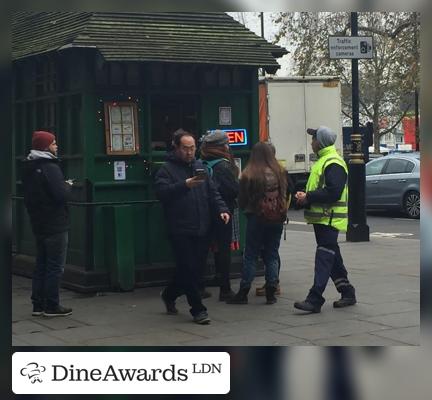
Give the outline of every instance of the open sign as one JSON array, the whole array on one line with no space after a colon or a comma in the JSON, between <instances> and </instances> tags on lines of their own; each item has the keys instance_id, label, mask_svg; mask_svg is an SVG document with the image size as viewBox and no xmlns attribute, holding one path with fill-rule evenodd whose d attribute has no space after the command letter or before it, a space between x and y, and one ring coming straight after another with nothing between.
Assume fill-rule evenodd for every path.
<instances>
[{"instance_id":1,"label":"open sign","mask_svg":"<svg viewBox=\"0 0 432 400\"><path fill-rule=\"evenodd\" d=\"M226 129L222 130L226 133L229 139L229 145L232 146L247 145L248 143L248 138L246 129Z\"/></svg>"}]
</instances>

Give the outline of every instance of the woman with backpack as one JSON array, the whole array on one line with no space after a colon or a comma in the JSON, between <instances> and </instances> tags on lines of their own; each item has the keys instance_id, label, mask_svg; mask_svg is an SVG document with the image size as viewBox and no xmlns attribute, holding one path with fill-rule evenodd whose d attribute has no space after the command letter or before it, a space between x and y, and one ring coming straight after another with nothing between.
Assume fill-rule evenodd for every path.
<instances>
[{"instance_id":1,"label":"woman with backpack","mask_svg":"<svg viewBox=\"0 0 432 400\"><path fill-rule=\"evenodd\" d=\"M294 183L289 175L288 171L284 168L284 172L287 183L287 191L286 195L287 205L287 210L290 206L291 200L296 192ZM266 283L264 285L256 288L256 296L265 296ZM281 291L279 278L276 289L275 295L280 295ZM269 142L266 142L270 147L274 155L276 156L276 150L273 144ZM280 272L281 262L280 257L278 257L278 278ZM284 222L288 224L288 219Z\"/></svg>"},{"instance_id":2,"label":"woman with backpack","mask_svg":"<svg viewBox=\"0 0 432 400\"><path fill-rule=\"evenodd\" d=\"M243 210L247 218L246 241L243 260L242 277L238 293L226 302L230 304L247 304L249 291L255 275L258 257L262 255L265 267L265 291L267 304L273 304L277 301L275 294L278 282L279 248L280 240L287 211L287 184L286 173L276 159L273 150L269 144L260 142L253 146L249 161L240 178L239 207Z\"/></svg>"},{"instance_id":3,"label":"woman with backpack","mask_svg":"<svg viewBox=\"0 0 432 400\"><path fill-rule=\"evenodd\" d=\"M215 184L231 215L233 216L237 207L237 198L239 189L238 176L239 172L229 148L229 139L225 132L221 130L215 130L203 137L200 152L202 163L207 166L208 172ZM216 276L218 277L220 289L219 300L224 302L235 294L231 289L230 280L231 254L231 249L235 247L232 235L233 226L236 222L231 218L228 224L222 223L215 217L212 229L212 242L211 249L214 254Z\"/></svg>"}]
</instances>

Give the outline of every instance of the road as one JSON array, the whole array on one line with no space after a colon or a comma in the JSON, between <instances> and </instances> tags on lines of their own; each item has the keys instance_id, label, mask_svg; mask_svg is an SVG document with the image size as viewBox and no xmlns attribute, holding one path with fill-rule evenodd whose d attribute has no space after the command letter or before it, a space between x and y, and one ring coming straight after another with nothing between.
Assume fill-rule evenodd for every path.
<instances>
[{"instance_id":1,"label":"road","mask_svg":"<svg viewBox=\"0 0 432 400\"><path fill-rule=\"evenodd\" d=\"M420 239L420 219L414 220L406 218L403 214L396 212L368 212L367 217L367 223L369 226L371 237L390 237L406 239ZM288 228L289 230L298 231L311 231L313 230L311 226L305 224L303 216L303 211L299 210L289 210L288 214L290 221Z\"/></svg>"}]
</instances>

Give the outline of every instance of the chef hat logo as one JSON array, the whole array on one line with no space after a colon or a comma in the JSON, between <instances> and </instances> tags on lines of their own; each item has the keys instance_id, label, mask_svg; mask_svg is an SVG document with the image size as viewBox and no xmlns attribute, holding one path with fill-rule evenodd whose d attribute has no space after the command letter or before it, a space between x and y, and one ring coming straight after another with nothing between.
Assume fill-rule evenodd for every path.
<instances>
[{"instance_id":1,"label":"chef hat logo","mask_svg":"<svg viewBox=\"0 0 432 400\"><path fill-rule=\"evenodd\" d=\"M39 366L39 364L35 362L30 362L26 367L22 368L20 372L22 376L27 376L33 385L36 382L42 382L40 375L47 370L44 366Z\"/></svg>"}]
</instances>

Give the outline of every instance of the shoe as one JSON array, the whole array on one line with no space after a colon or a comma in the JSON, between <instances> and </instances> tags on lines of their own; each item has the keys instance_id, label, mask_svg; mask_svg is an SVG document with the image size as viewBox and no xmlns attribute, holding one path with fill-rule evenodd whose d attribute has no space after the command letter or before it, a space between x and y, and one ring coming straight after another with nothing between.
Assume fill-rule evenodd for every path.
<instances>
[{"instance_id":1,"label":"shoe","mask_svg":"<svg viewBox=\"0 0 432 400\"><path fill-rule=\"evenodd\" d=\"M274 286L267 286L266 284L265 290L266 300L266 304L273 304L277 302L277 298L275 297L276 287Z\"/></svg>"},{"instance_id":2,"label":"shoe","mask_svg":"<svg viewBox=\"0 0 432 400\"><path fill-rule=\"evenodd\" d=\"M210 319L206 311L202 311L193 317L193 322L198 323L196 324L204 325L209 324L211 320Z\"/></svg>"},{"instance_id":3,"label":"shoe","mask_svg":"<svg viewBox=\"0 0 432 400\"><path fill-rule=\"evenodd\" d=\"M256 288L256 296L265 296L265 289L266 285L265 284L261 287ZM280 285L278 284L276 288L276 290L275 295L279 296L281 294Z\"/></svg>"},{"instance_id":4,"label":"shoe","mask_svg":"<svg viewBox=\"0 0 432 400\"><path fill-rule=\"evenodd\" d=\"M43 307L39 306L37 306L33 305L33 309L32 316L40 316L44 314L44 312Z\"/></svg>"},{"instance_id":5,"label":"shoe","mask_svg":"<svg viewBox=\"0 0 432 400\"><path fill-rule=\"evenodd\" d=\"M294 303L294 307L303 311L314 313L320 313L321 309L321 306L315 305L310 302L306 300L305 301L297 302Z\"/></svg>"},{"instance_id":6,"label":"shoe","mask_svg":"<svg viewBox=\"0 0 432 400\"><path fill-rule=\"evenodd\" d=\"M247 296L250 289L251 288L240 288L238 292L232 297L225 302L228 304L248 304L248 298Z\"/></svg>"},{"instance_id":7,"label":"shoe","mask_svg":"<svg viewBox=\"0 0 432 400\"><path fill-rule=\"evenodd\" d=\"M219 293L219 301L226 301L230 299L235 296L235 292L230 289L226 290L222 290L222 288Z\"/></svg>"},{"instance_id":8,"label":"shoe","mask_svg":"<svg viewBox=\"0 0 432 400\"><path fill-rule=\"evenodd\" d=\"M169 301L166 297L165 289L160 292L160 294L161 298L166 308L166 313L169 315L174 315L178 314L178 310L175 306L175 302L173 301Z\"/></svg>"},{"instance_id":9,"label":"shoe","mask_svg":"<svg viewBox=\"0 0 432 400\"><path fill-rule=\"evenodd\" d=\"M60 305L53 309L46 309L43 314L44 316L48 317L67 316L72 314L72 309L70 308L64 307Z\"/></svg>"},{"instance_id":10,"label":"shoe","mask_svg":"<svg viewBox=\"0 0 432 400\"><path fill-rule=\"evenodd\" d=\"M354 297L342 297L342 298L336 301L334 301L333 306L335 308L341 308L354 305L356 304L356 298Z\"/></svg>"},{"instance_id":11,"label":"shoe","mask_svg":"<svg viewBox=\"0 0 432 400\"><path fill-rule=\"evenodd\" d=\"M212 295L213 294L208 291L204 289L200 291L200 293L201 299L205 299L208 298L212 296Z\"/></svg>"}]
</instances>

